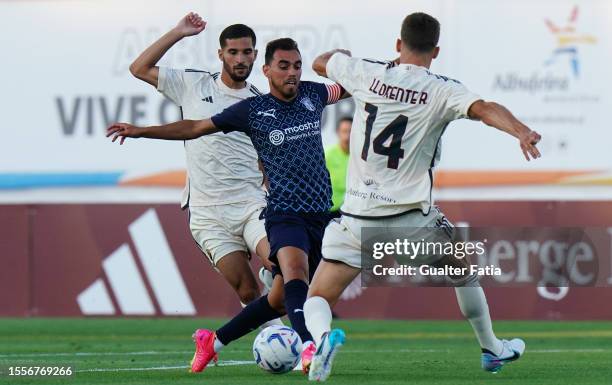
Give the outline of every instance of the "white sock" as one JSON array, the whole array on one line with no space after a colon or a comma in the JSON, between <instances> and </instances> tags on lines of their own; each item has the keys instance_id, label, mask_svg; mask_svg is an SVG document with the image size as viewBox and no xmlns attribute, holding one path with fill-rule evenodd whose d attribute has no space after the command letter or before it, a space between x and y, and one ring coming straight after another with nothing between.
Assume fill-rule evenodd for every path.
<instances>
[{"instance_id":1,"label":"white sock","mask_svg":"<svg viewBox=\"0 0 612 385\"><path fill-rule=\"evenodd\" d=\"M493 330L487 302L482 287L478 286L467 286L463 287L455 287L457 300L463 315L470 323L476 335L476 337L481 347L489 350L497 355L501 353L503 348L503 344L495 335Z\"/></svg>"},{"instance_id":2,"label":"white sock","mask_svg":"<svg viewBox=\"0 0 612 385\"><path fill-rule=\"evenodd\" d=\"M279 318L277 318L266 322L260 326L260 329L264 329L267 327L275 325L281 326L285 326L284 325L283 321Z\"/></svg>"},{"instance_id":3,"label":"white sock","mask_svg":"<svg viewBox=\"0 0 612 385\"><path fill-rule=\"evenodd\" d=\"M332 314L329 304L324 298L317 296L307 299L303 307L306 326L313 337L317 347L320 344L322 335L331 330Z\"/></svg>"},{"instance_id":4,"label":"white sock","mask_svg":"<svg viewBox=\"0 0 612 385\"><path fill-rule=\"evenodd\" d=\"M215 335L214 344L214 350L217 354L225 345L221 342L220 342L218 338Z\"/></svg>"}]
</instances>

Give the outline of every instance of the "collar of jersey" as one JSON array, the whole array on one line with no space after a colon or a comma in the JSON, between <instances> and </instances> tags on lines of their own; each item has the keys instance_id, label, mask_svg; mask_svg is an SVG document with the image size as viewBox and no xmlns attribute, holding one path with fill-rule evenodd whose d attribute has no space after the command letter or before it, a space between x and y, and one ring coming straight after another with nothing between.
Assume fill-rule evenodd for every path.
<instances>
[{"instance_id":1,"label":"collar of jersey","mask_svg":"<svg viewBox=\"0 0 612 385\"><path fill-rule=\"evenodd\" d=\"M244 92L248 90L251 85L249 82L246 82L246 86L244 88L238 89L233 89L229 87L222 81L221 76L220 74L217 79L215 81L220 91L224 94L236 96L240 97L244 97Z\"/></svg>"},{"instance_id":2,"label":"collar of jersey","mask_svg":"<svg viewBox=\"0 0 612 385\"><path fill-rule=\"evenodd\" d=\"M426 67L420 66L414 64L408 63L398 63L394 68L400 67L402 68L411 67L415 69L426 70L424 71L429 71Z\"/></svg>"},{"instance_id":3,"label":"collar of jersey","mask_svg":"<svg viewBox=\"0 0 612 385\"><path fill-rule=\"evenodd\" d=\"M269 93L268 94L271 98L280 104L289 106L296 102L299 98L301 91L300 93L300 88L298 85L298 91L294 99L290 101L285 101L280 99Z\"/></svg>"}]
</instances>

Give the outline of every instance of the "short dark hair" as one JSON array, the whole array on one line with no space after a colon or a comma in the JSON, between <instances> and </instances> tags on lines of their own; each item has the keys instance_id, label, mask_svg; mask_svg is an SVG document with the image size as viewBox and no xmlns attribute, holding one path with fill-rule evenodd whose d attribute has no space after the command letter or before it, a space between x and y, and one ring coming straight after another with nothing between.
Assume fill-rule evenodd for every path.
<instances>
[{"instance_id":1,"label":"short dark hair","mask_svg":"<svg viewBox=\"0 0 612 385\"><path fill-rule=\"evenodd\" d=\"M254 32L251 28L246 25L242 24L234 24L225 28L221 33L219 37L220 48L224 48L227 44L226 39L235 39L242 38L246 37L251 38L254 48L256 44L256 36Z\"/></svg>"},{"instance_id":2,"label":"short dark hair","mask_svg":"<svg viewBox=\"0 0 612 385\"><path fill-rule=\"evenodd\" d=\"M403 21L401 29L401 41L411 50L420 53L430 53L438 44L440 32L440 23L433 17L424 13L419 12L408 15Z\"/></svg>"},{"instance_id":3,"label":"short dark hair","mask_svg":"<svg viewBox=\"0 0 612 385\"><path fill-rule=\"evenodd\" d=\"M265 56L265 64L269 65L272 61L274 53L278 50L282 50L289 51L295 50L300 53L297 42L290 38L282 38L273 40L268 43L266 47Z\"/></svg>"},{"instance_id":4,"label":"short dark hair","mask_svg":"<svg viewBox=\"0 0 612 385\"><path fill-rule=\"evenodd\" d=\"M341 123L346 121L347 122L351 123L351 126L353 122L353 118L350 116L342 116L338 121L336 127L336 132L339 128Z\"/></svg>"}]
</instances>

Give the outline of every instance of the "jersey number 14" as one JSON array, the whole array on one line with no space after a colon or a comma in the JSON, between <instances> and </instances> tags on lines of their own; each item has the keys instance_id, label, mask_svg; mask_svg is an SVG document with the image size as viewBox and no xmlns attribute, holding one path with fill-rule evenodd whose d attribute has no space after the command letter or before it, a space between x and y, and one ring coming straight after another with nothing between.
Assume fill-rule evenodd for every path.
<instances>
[{"instance_id":1,"label":"jersey number 14","mask_svg":"<svg viewBox=\"0 0 612 385\"><path fill-rule=\"evenodd\" d=\"M388 157L387 164L387 168L397 169L399 164L399 160L404 157L404 151L401 147L402 138L407 128L408 118L403 115L399 115L376 136L372 142L374 153L386 156ZM366 162L368 155L370 146L372 129L377 116L378 108L372 104L366 103L365 109L368 114L366 121L365 141L362 149L361 158ZM389 145L385 147L385 143L391 137Z\"/></svg>"}]
</instances>

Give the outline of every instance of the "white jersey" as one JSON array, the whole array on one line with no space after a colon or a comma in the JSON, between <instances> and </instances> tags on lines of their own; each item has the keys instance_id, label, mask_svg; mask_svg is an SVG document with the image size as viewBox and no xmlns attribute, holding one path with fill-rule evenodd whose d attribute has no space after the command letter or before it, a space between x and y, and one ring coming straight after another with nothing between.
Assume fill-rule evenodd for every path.
<instances>
[{"instance_id":1,"label":"white jersey","mask_svg":"<svg viewBox=\"0 0 612 385\"><path fill-rule=\"evenodd\" d=\"M345 199L341 211L349 216L362 217L381 217L397 215L414 209L420 209L427 214L432 206L433 168L440 157L440 138L449 122L467 116L469 106L481 98L456 81L434 74L424 67L405 64L396 65L389 63L349 57L338 52L329 59L326 69L328 77L342 86L352 95L355 103L355 113L350 138L350 152Z\"/></svg>"},{"instance_id":2,"label":"white jersey","mask_svg":"<svg viewBox=\"0 0 612 385\"><path fill-rule=\"evenodd\" d=\"M258 167L258 157L250 139L245 133L233 132L228 134L218 133L191 140L185 141L187 179L182 201L182 207L209 206L247 201L255 199L264 200L265 193L262 189L262 174ZM246 87L241 89L231 89L221 81L220 74L188 69L182 70L160 67L158 81L158 90L181 108L183 119L199 120L208 118L222 111L226 108L244 99L261 94L254 86L248 83Z\"/></svg>"}]
</instances>

